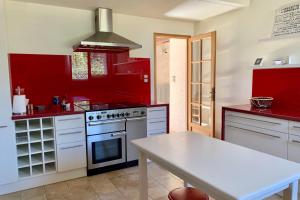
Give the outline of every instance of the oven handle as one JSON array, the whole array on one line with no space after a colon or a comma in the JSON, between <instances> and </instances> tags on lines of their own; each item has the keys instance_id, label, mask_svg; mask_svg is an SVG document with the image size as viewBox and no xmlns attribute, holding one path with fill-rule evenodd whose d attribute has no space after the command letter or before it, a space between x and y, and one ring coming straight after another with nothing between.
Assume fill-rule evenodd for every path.
<instances>
[{"instance_id":1,"label":"oven handle","mask_svg":"<svg viewBox=\"0 0 300 200\"><path fill-rule=\"evenodd\" d=\"M117 133L112 133L111 136L114 137L126 135L126 132L121 132Z\"/></svg>"},{"instance_id":2,"label":"oven handle","mask_svg":"<svg viewBox=\"0 0 300 200\"><path fill-rule=\"evenodd\" d=\"M127 118L127 121L142 120L143 120L147 118L148 117L136 117L134 118Z\"/></svg>"},{"instance_id":3,"label":"oven handle","mask_svg":"<svg viewBox=\"0 0 300 200\"><path fill-rule=\"evenodd\" d=\"M90 122L89 121L88 126L94 126L107 124L120 122L124 122L127 120L125 119L121 119L119 120L112 120L108 121L96 122Z\"/></svg>"}]
</instances>

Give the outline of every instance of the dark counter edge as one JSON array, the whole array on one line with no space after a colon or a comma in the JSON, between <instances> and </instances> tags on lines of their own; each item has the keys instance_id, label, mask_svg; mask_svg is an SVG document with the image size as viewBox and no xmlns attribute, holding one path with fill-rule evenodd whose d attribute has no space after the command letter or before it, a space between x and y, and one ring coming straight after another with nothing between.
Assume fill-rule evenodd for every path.
<instances>
[{"instance_id":1,"label":"dark counter edge","mask_svg":"<svg viewBox=\"0 0 300 200\"><path fill-rule=\"evenodd\" d=\"M293 121L297 121L300 122L300 118L299 117L295 117L287 115L282 115L269 113L259 112L255 112L247 110L245 110L233 107L228 107L224 106L223 108L222 106L222 120L221 135L221 139L224 140L225 140L225 111L231 111L238 112L242 113L255 115L268 117L287 120Z\"/></svg>"},{"instance_id":2,"label":"dark counter edge","mask_svg":"<svg viewBox=\"0 0 300 200\"><path fill-rule=\"evenodd\" d=\"M12 120L19 120L28 119L37 118L52 117L57 116L70 115L79 114L83 114L86 112L82 110L83 111L71 111L53 112L43 112L31 114L19 115L14 115L12 116ZM145 105L145 107L157 107L166 106L167 108L167 113L169 113L169 104L158 104L154 103L154 104ZM169 122L167 125L167 130L169 130ZM168 123L169 121L169 114L167 115L168 119Z\"/></svg>"}]
</instances>

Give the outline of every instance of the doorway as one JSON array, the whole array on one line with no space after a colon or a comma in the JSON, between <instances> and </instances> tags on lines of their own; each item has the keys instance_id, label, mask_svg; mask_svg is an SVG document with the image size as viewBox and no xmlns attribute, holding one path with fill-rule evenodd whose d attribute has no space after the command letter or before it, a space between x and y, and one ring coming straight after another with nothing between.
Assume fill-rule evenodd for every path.
<instances>
[{"instance_id":1,"label":"doorway","mask_svg":"<svg viewBox=\"0 0 300 200\"><path fill-rule=\"evenodd\" d=\"M159 33L154 33L155 73L155 78L154 82L155 88L154 94L156 102L162 104L169 104L169 116L170 114L169 122L170 132L182 132L188 129L187 101L188 89L187 82L188 84L188 44L190 36L184 35L165 34Z\"/></svg>"}]
</instances>

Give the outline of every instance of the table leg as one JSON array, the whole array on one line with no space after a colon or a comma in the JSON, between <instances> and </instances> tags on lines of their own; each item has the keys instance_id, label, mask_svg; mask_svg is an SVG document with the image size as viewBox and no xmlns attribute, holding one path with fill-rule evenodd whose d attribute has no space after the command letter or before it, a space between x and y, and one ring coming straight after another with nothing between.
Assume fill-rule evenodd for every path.
<instances>
[{"instance_id":1,"label":"table leg","mask_svg":"<svg viewBox=\"0 0 300 200\"><path fill-rule=\"evenodd\" d=\"M140 152L139 155L139 182L140 193L139 200L147 200L148 198L148 182L147 165L147 160L145 155L143 154L145 153Z\"/></svg>"},{"instance_id":2,"label":"table leg","mask_svg":"<svg viewBox=\"0 0 300 200\"><path fill-rule=\"evenodd\" d=\"M298 198L298 180L294 181L291 185L290 183L290 187L285 190L284 189L283 196L283 200L297 200Z\"/></svg>"},{"instance_id":3,"label":"table leg","mask_svg":"<svg viewBox=\"0 0 300 200\"><path fill-rule=\"evenodd\" d=\"M291 185L291 200L297 200L298 198L298 180L294 181Z\"/></svg>"}]
</instances>

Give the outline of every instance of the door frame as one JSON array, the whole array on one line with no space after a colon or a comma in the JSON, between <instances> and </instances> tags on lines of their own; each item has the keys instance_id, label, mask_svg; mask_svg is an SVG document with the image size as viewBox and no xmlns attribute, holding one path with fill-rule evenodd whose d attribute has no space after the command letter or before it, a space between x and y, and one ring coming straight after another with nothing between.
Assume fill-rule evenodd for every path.
<instances>
[{"instance_id":1,"label":"door frame","mask_svg":"<svg viewBox=\"0 0 300 200\"><path fill-rule=\"evenodd\" d=\"M187 72L186 77L187 82L186 87L187 90L186 97L188 101L188 91L189 87L188 85L188 81L189 73L188 75L189 61L189 53L190 55L189 41L192 36L190 35L172 34L164 33L160 33L154 32L153 34L153 38L154 50L153 48L154 54L154 101L156 104L157 100L157 82L156 84L157 78L157 66L156 49L157 47L156 42L156 38L159 37L163 37L181 39L186 39L187 45L187 50L186 48L187 56L187 63L186 68ZM189 123L189 119L188 115L189 111L188 108L189 108L187 103L186 108L187 113L186 126L188 131Z\"/></svg>"},{"instance_id":2,"label":"door frame","mask_svg":"<svg viewBox=\"0 0 300 200\"><path fill-rule=\"evenodd\" d=\"M212 129L212 136L214 139L216 135L215 130L215 116L216 108L215 104L216 100L216 53L216 31L211 31L213 32L209 32L201 34L196 34L198 35L192 36L189 40L189 48L188 69L188 129L190 132L192 127L200 131L207 132L207 131L204 127L194 125L191 121L191 92L192 94L190 82L192 74L192 51L191 53L192 44L191 40L194 39L201 39L208 38L208 37L212 38L211 55L212 69L211 67L212 79L212 85L213 91L211 91L212 96L213 94L212 101L212 107L213 111L211 117L213 118Z\"/></svg>"}]
</instances>

